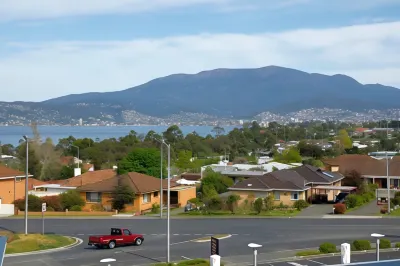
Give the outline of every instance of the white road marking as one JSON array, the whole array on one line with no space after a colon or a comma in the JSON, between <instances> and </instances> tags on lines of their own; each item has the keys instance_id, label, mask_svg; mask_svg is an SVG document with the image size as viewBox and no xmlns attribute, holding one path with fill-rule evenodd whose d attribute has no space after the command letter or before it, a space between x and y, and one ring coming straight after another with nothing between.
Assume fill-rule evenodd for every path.
<instances>
[{"instance_id":1,"label":"white road marking","mask_svg":"<svg viewBox=\"0 0 400 266\"><path fill-rule=\"evenodd\" d=\"M309 259L308 260L308 261L322 265L326 265L325 264L320 262Z\"/></svg>"},{"instance_id":2,"label":"white road marking","mask_svg":"<svg viewBox=\"0 0 400 266\"><path fill-rule=\"evenodd\" d=\"M179 236L181 234L172 234L175 236Z\"/></svg>"},{"instance_id":3,"label":"white road marking","mask_svg":"<svg viewBox=\"0 0 400 266\"><path fill-rule=\"evenodd\" d=\"M189 258L184 256L180 256L183 258L187 260L192 260Z\"/></svg>"},{"instance_id":4,"label":"white road marking","mask_svg":"<svg viewBox=\"0 0 400 266\"><path fill-rule=\"evenodd\" d=\"M84 234L78 234L76 235L82 236L86 235Z\"/></svg>"},{"instance_id":5,"label":"white road marking","mask_svg":"<svg viewBox=\"0 0 400 266\"><path fill-rule=\"evenodd\" d=\"M298 263L292 262L287 262L290 264L296 266L306 266L308 265L303 265Z\"/></svg>"},{"instance_id":6,"label":"white road marking","mask_svg":"<svg viewBox=\"0 0 400 266\"><path fill-rule=\"evenodd\" d=\"M170 244L170 246L180 244L191 242L194 240L189 240L187 241L178 242Z\"/></svg>"}]
</instances>

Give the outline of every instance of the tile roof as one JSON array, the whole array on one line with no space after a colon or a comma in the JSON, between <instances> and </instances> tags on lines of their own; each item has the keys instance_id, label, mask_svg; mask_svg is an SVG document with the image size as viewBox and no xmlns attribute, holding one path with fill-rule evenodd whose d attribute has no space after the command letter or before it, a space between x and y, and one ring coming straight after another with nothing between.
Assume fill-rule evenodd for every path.
<instances>
[{"instance_id":1,"label":"tile roof","mask_svg":"<svg viewBox=\"0 0 400 266\"><path fill-rule=\"evenodd\" d=\"M8 167L4 165L0 164L0 178L12 178L16 176L23 177L25 176L25 173Z\"/></svg>"},{"instance_id":2,"label":"tile roof","mask_svg":"<svg viewBox=\"0 0 400 266\"><path fill-rule=\"evenodd\" d=\"M160 179L150 176L134 172L133 172L122 175L113 177L109 179L94 183L85 185L78 188L81 191L85 191L112 192L116 186L121 185L127 185L132 188L133 191L138 194L146 193L154 191L160 191ZM163 181L163 189L167 189L167 181L165 178ZM175 182L171 180L171 187L175 187L179 185Z\"/></svg>"},{"instance_id":3,"label":"tile roof","mask_svg":"<svg viewBox=\"0 0 400 266\"><path fill-rule=\"evenodd\" d=\"M36 186L45 185L49 183L36 179L32 178L28 178L28 190L33 190L33 187Z\"/></svg>"},{"instance_id":4,"label":"tile roof","mask_svg":"<svg viewBox=\"0 0 400 266\"><path fill-rule=\"evenodd\" d=\"M91 171L84 173L81 175L64 180L55 182L53 183L59 184L63 186L78 187L85 185L99 182L116 176L116 172L112 169L107 169L105 170Z\"/></svg>"},{"instance_id":5,"label":"tile roof","mask_svg":"<svg viewBox=\"0 0 400 266\"><path fill-rule=\"evenodd\" d=\"M305 165L291 169L295 171L303 177L304 177L307 183L313 183L330 184L334 182L336 182L343 179L345 177L341 175L341 174L323 170L317 167L316 167L309 165Z\"/></svg>"},{"instance_id":6,"label":"tile roof","mask_svg":"<svg viewBox=\"0 0 400 266\"><path fill-rule=\"evenodd\" d=\"M346 155L342 155L332 159L327 159L323 160L323 163L329 166L338 166L340 174L346 174L353 170L358 171L361 175L380 176L386 176L386 158L380 159L373 158L367 155L355 155L350 154ZM400 176L400 156L395 156L389 159L389 176Z\"/></svg>"},{"instance_id":7,"label":"tile roof","mask_svg":"<svg viewBox=\"0 0 400 266\"><path fill-rule=\"evenodd\" d=\"M341 174L320 170L319 168L308 165L303 165L295 168L276 171L262 175L249 178L241 182L237 183L229 189L235 190L233 189L255 189L272 190L276 189L283 190L304 190L308 188L307 185L311 183L328 184L338 181L344 178Z\"/></svg>"}]
</instances>

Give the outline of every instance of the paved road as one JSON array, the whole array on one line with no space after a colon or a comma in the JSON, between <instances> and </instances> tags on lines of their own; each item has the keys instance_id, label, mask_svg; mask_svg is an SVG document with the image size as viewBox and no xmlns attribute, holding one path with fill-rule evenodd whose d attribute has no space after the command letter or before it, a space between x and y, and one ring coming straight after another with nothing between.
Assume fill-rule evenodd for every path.
<instances>
[{"instance_id":1,"label":"paved road","mask_svg":"<svg viewBox=\"0 0 400 266\"><path fill-rule=\"evenodd\" d=\"M276 263L272 262L268 263L260 263L257 265L280 266L310 266L331 265L335 265L340 264L340 257L336 256L335 257L315 258L310 259L306 260L296 260ZM374 261L376 260L376 255L371 253L360 255L361 254L351 256L351 263L363 262ZM400 259L400 252L396 251L394 252L384 252L380 253L380 260L389 260ZM400 262L395 263L391 265L400 265Z\"/></svg>"},{"instance_id":2,"label":"paved road","mask_svg":"<svg viewBox=\"0 0 400 266\"><path fill-rule=\"evenodd\" d=\"M179 260L183 256L188 258L209 257L210 243L195 243L190 241L206 235L221 234L232 234L231 238L221 240L220 247L221 256L226 260L240 262L250 262L252 253L246 245L253 242L264 245L259 251L259 257L266 261L271 252L316 247L323 242L328 241L338 244L356 239L367 238L373 232L394 235L398 234L398 221L393 219L345 219L341 220L321 219L192 219L184 220L171 220L171 260ZM26 256L15 258L5 258L5 266L20 266L28 264L32 266L53 265L81 266L98 265L101 259L111 257L117 259L116 265L146 265L166 259L166 221L157 219L131 219L50 219L46 221L46 232L73 236L84 239L84 244L71 250L43 255ZM112 250L99 250L86 246L88 235L108 233L111 227L122 227L131 229L131 231L145 234L144 244L140 247L125 247ZM23 219L0 219L0 226L18 232L23 230ZM41 232L41 220L31 220L29 224L29 232Z\"/></svg>"}]
</instances>

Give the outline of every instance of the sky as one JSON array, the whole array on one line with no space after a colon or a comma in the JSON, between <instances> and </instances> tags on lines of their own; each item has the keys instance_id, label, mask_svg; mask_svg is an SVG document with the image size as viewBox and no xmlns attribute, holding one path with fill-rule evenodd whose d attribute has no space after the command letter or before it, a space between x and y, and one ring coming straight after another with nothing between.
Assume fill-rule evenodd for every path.
<instances>
[{"instance_id":1,"label":"sky","mask_svg":"<svg viewBox=\"0 0 400 266\"><path fill-rule=\"evenodd\" d=\"M194 74L204 70L220 68L256 68L271 65L293 68L314 73L349 75L362 83L378 83L400 88L400 0L188 0L4 0L0 0L0 81L1 101L41 101L65 95L89 92L101 92L121 90L142 84L156 78L178 73Z\"/></svg>"}]
</instances>

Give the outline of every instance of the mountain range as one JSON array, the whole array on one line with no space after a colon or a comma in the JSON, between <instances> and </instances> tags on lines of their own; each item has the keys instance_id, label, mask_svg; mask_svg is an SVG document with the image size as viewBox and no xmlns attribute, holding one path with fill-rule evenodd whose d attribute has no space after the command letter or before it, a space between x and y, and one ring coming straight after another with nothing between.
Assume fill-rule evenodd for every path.
<instances>
[{"instance_id":1,"label":"mountain range","mask_svg":"<svg viewBox=\"0 0 400 266\"><path fill-rule=\"evenodd\" d=\"M40 102L0 102L0 121L10 119L10 117L29 115L39 116L52 113L62 119L69 119L110 117L117 122L123 122L125 113L130 111L148 116L163 118L182 112L191 113L201 113L207 115L219 117L245 118L252 117L263 112L285 113L312 108L325 108L345 109L353 111L362 111L368 109L382 109L399 108L400 90L396 88L377 84L370 84L364 85L349 76L339 74L331 76L275 66L268 66L254 69L218 69L206 71L195 74L176 74L156 79L135 87L120 91L100 93L96 92L68 95Z\"/></svg>"}]
</instances>

